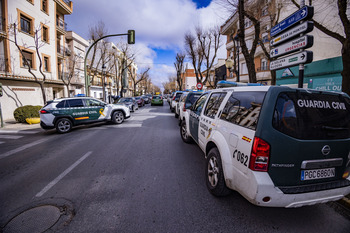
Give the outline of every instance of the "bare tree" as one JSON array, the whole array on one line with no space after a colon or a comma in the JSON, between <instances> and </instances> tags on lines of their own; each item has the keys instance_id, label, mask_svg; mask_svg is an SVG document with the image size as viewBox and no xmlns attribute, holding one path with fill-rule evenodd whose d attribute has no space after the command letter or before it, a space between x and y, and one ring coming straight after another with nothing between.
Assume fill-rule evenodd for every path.
<instances>
[{"instance_id":1,"label":"bare tree","mask_svg":"<svg viewBox=\"0 0 350 233\"><path fill-rule=\"evenodd\" d=\"M70 94L70 85L73 78L77 73L76 68L77 63L79 58L73 51L72 53L66 60L67 67L66 70L68 72L64 72L64 67L62 64L61 71L60 73L59 71L60 77L62 80L67 89L68 94L68 98ZM64 58L63 60L65 60Z\"/></svg>"},{"instance_id":2,"label":"bare tree","mask_svg":"<svg viewBox=\"0 0 350 233\"><path fill-rule=\"evenodd\" d=\"M146 80L149 76L148 71L149 73L150 68L149 67L144 70L138 75L133 74L133 72L129 69L130 76L133 82L133 88L134 96L138 95L137 94L137 84L138 84L144 80Z\"/></svg>"},{"instance_id":3,"label":"bare tree","mask_svg":"<svg viewBox=\"0 0 350 233\"><path fill-rule=\"evenodd\" d=\"M178 84L180 92L182 90L183 86L184 68L184 64L185 54L179 53L177 53L176 58L176 62L174 64L177 76L176 75L176 80Z\"/></svg>"},{"instance_id":4,"label":"bare tree","mask_svg":"<svg viewBox=\"0 0 350 233\"><path fill-rule=\"evenodd\" d=\"M44 103L46 103L46 94L44 85L45 85L46 80L46 76L44 72L43 71L43 64L42 57L40 53L40 49L46 44L44 42L40 43L41 39L41 34L39 34L41 30L41 27L34 29L33 33L33 37L34 45L28 45L24 43L20 44L17 37L18 33L18 25L19 24L15 23L10 25L9 34L13 34L13 40L8 37L6 37L6 39L13 43L14 43L21 55L22 63L23 61L23 66L28 69L28 71L33 77L35 82L40 86ZM28 59L25 55L25 50L28 49L32 49L36 50L34 56L38 57L39 65L38 70L41 76L40 78L33 72L32 67L32 61Z\"/></svg>"},{"instance_id":5,"label":"bare tree","mask_svg":"<svg viewBox=\"0 0 350 233\"><path fill-rule=\"evenodd\" d=\"M187 54L191 61L192 65L193 65L197 83L201 82L204 86L209 79L209 75L210 71L214 64L217 54L217 52L220 46L220 28L216 27L206 30L196 26L196 32L195 36L190 33L185 33L185 46ZM205 70L205 75L203 75L202 69L204 64Z\"/></svg>"},{"instance_id":6,"label":"bare tree","mask_svg":"<svg viewBox=\"0 0 350 233\"><path fill-rule=\"evenodd\" d=\"M350 4L349 0L340 0L332 1L334 0L329 0L325 3L324 1L321 2L327 4L327 7L332 7L336 3L337 13L339 14L334 15L324 16L320 17L314 16L313 20L315 27L321 31L329 36L334 38L339 41L342 45L342 50L341 50L343 66L342 77L342 91L350 95L350 42L350 15L348 15L350 11ZM341 24L335 25L333 23L331 26L329 22L332 22L329 17L338 18ZM291 0L292 3L299 8L300 8L299 4L295 0ZM309 0L309 5L313 4L313 0ZM341 31L339 27L343 27Z\"/></svg>"},{"instance_id":7,"label":"bare tree","mask_svg":"<svg viewBox=\"0 0 350 233\"><path fill-rule=\"evenodd\" d=\"M187 54L189 57L193 66L196 77L197 83L202 82L201 75L200 77L201 72L201 68L203 60L203 55L200 50L195 36L194 36L189 32L185 34L185 46Z\"/></svg>"},{"instance_id":8,"label":"bare tree","mask_svg":"<svg viewBox=\"0 0 350 233\"><path fill-rule=\"evenodd\" d=\"M128 70L130 66L134 63L135 59L135 54L132 50L129 44L122 42L121 41L118 45L118 47L120 50L118 66L118 69L116 69L118 74L117 77L119 77L121 85L121 89L120 94L122 98L123 96L125 86L126 87L128 87L128 83L126 83L126 78L128 74Z\"/></svg>"}]
</instances>

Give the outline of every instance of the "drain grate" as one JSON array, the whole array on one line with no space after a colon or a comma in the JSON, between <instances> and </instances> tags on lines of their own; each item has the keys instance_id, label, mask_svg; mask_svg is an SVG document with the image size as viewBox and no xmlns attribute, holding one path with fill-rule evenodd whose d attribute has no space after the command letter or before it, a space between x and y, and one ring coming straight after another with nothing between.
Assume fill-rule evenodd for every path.
<instances>
[{"instance_id":1,"label":"drain grate","mask_svg":"<svg viewBox=\"0 0 350 233\"><path fill-rule=\"evenodd\" d=\"M44 205L29 209L19 214L10 220L3 229L3 233L22 232L43 232L49 229L56 224L59 219L61 215L61 211L57 206L49 205Z\"/></svg>"}]
</instances>

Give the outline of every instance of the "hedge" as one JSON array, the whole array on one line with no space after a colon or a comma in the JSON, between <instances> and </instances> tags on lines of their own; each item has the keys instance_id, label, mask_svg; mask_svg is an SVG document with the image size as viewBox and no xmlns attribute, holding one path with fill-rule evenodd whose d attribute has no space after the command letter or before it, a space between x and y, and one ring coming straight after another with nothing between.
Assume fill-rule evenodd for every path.
<instances>
[{"instance_id":1,"label":"hedge","mask_svg":"<svg viewBox=\"0 0 350 233\"><path fill-rule=\"evenodd\" d=\"M16 121L22 123L26 123L26 118L31 118L40 117L39 112L39 110L43 107L38 105L38 106L27 105L25 106L19 107L16 109L15 110L13 114Z\"/></svg>"}]
</instances>

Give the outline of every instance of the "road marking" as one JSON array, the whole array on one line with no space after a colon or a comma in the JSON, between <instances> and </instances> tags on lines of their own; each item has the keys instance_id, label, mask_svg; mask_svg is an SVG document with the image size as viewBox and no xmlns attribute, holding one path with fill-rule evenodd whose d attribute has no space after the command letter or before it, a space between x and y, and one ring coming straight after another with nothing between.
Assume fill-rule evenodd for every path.
<instances>
[{"instance_id":1,"label":"road marking","mask_svg":"<svg viewBox=\"0 0 350 233\"><path fill-rule=\"evenodd\" d=\"M40 197L44 194L56 184L70 172L77 166L82 162L88 157L92 154L92 151L90 151L88 152L73 164L57 177L46 186L38 193L34 196L36 197Z\"/></svg>"},{"instance_id":2,"label":"road marking","mask_svg":"<svg viewBox=\"0 0 350 233\"><path fill-rule=\"evenodd\" d=\"M5 135L0 135L0 139L18 139L23 137L24 136L19 136Z\"/></svg>"},{"instance_id":3,"label":"road marking","mask_svg":"<svg viewBox=\"0 0 350 233\"><path fill-rule=\"evenodd\" d=\"M0 134L35 134L40 132L39 130L37 131L31 130L33 131L27 130L0 130Z\"/></svg>"},{"instance_id":4,"label":"road marking","mask_svg":"<svg viewBox=\"0 0 350 233\"><path fill-rule=\"evenodd\" d=\"M34 142L24 145L18 148L7 152L2 154L0 154L0 159L4 158L19 152L31 147L32 147L39 144L44 142L48 140L49 140L49 138L45 138L45 139L38 140Z\"/></svg>"}]
</instances>

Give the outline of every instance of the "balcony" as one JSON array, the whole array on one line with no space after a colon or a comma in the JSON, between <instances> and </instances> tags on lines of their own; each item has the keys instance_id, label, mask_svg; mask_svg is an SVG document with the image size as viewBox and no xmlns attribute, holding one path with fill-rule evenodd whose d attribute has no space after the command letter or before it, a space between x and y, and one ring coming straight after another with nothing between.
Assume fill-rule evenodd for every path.
<instances>
[{"instance_id":1,"label":"balcony","mask_svg":"<svg viewBox=\"0 0 350 233\"><path fill-rule=\"evenodd\" d=\"M61 46L57 46L57 54L62 57L69 56L71 55L71 50L67 47Z\"/></svg>"},{"instance_id":2,"label":"balcony","mask_svg":"<svg viewBox=\"0 0 350 233\"><path fill-rule=\"evenodd\" d=\"M57 30L60 34L64 35L66 34L67 26L67 22L66 24L62 18L57 18L56 21Z\"/></svg>"},{"instance_id":3,"label":"balcony","mask_svg":"<svg viewBox=\"0 0 350 233\"><path fill-rule=\"evenodd\" d=\"M257 70L257 72L266 71L270 70L269 69L269 67L267 66L261 66L263 67L258 67Z\"/></svg>"},{"instance_id":4,"label":"balcony","mask_svg":"<svg viewBox=\"0 0 350 233\"><path fill-rule=\"evenodd\" d=\"M69 15L72 14L73 10L73 2L69 0L53 0L56 2L57 6L57 11L59 11L61 13L65 15Z\"/></svg>"}]
</instances>

